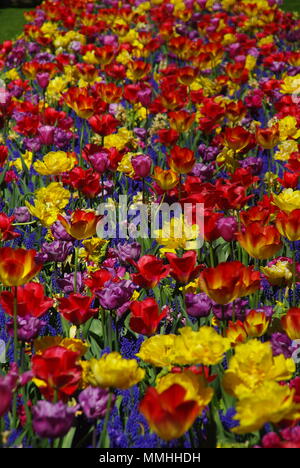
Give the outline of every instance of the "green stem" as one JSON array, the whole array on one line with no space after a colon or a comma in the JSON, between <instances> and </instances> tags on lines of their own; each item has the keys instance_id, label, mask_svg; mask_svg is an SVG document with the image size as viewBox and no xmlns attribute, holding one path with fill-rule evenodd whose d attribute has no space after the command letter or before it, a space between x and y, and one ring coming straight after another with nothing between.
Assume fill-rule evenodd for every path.
<instances>
[{"instance_id":1,"label":"green stem","mask_svg":"<svg viewBox=\"0 0 300 468\"><path fill-rule=\"evenodd\" d=\"M75 247L74 252L74 293L78 292L77 291L77 281L78 263L78 249L79 248Z\"/></svg>"},{"instance_id":2,"label":"green stem","mask_svg":"<svg viewBox=\"0 0 300 468\"><path fill-rule=\"evenodd\" d=\"M296 265L297 267L296 258L296 251L295 246L294 244L292 252L293 264L292 270L293 278L293 295L292 304L294 308L296 305L296 283L297 285L296 278Z\"/></svg>"},{"instance_id":3,"label":"green stem","mask_svg":"<svg viewBox=\"0 0 300 468\"><path fill-rule=\"evenodd\" d=\"M112 393L110 392L109 394L106 412L104 423L100 438L99 444L99 448L110 448L105 446L110 444L105 444L106 440L106 436L109 419L111 410L112 397Z\"/></svg>"}]
</instances>

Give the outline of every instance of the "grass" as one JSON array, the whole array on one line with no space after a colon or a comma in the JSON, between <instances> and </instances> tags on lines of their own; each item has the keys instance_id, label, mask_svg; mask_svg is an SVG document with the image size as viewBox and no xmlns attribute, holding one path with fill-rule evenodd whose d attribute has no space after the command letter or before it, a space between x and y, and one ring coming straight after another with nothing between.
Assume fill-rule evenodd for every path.
<instances>
[{"instance_id":1,"label":"grass","mask_svg":"<svg viewBox=\"0 0 300 468\"><path fill-rule=\"evenodd\" d=\"M25 17L24 19L23 13L32 10L29 8L5 8L0 10L0 44L5 40L13 39L17 37L21 33L26 22Z\"/></svg>"},{"instance_id":2,"label":"grass","mask_svg":"<svg viewBox=\"0 0 300 468\"><path fill-rule=\"evenodd\" d=\"M24 18L23 13L30 10L29 8L0 8L0 43L4 41L4 40L13 39L21 33L26 22ZM282 8L287 11L296 11L300 12L300 0L284 0Z\"/></svg>"},{"instance_id":3,"label":"grass","mask_svg":"<svg viewBox=\"0 0 300 468\"><path fill-rule=\"evenodd\" d=\"M282 8L286 11L296 11L300 12L300 1L298 0L284 0Z\"/></svg>"}]
</instances>

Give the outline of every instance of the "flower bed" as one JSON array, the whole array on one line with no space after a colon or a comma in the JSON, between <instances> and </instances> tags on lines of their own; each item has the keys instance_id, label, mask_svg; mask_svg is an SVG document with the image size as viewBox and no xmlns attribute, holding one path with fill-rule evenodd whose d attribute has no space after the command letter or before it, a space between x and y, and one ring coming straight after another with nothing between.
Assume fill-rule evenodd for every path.
<instances>
[{"instance_id":1,"label":"flower bed","mask_svg":"<svg viewBox=\"0 0 300 468\"><path fill-rule=\"evenodd\" d=\"M300 447L300 391L299 362L300 316L299 292L300 190L300 105L300 20L290 13L284 13L273 0L246 1L180 0L127 1L49 0L25 15L27 22L21 39L0 44L0 427L2 447L186 448L247 447Z\"/></svg>"}]
</instances>

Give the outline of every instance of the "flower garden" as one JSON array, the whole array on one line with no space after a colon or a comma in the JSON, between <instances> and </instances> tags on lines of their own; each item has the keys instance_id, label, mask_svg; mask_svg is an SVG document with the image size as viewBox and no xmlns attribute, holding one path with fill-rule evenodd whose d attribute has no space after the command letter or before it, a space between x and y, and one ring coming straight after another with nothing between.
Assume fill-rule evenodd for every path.
<instances>
[{"instance_id":1,"label":"flower garden","mask_svg":"<svg viewBox=\"0 0 300 468\"><path fill-rule=\"evenodd\" d=\"M160 0L142 1L47 0L26 14L25 32L14 41L6 40L0 45L0 448L186 448L300 448L300 147L300 17L282 10L275 0ZM163 206L171 208L169 219L160 218L156 230L150 230L153 206L158 214ZM147 231L141 229L142 212ZM119 216L125 205L126 216Z\"/></svg>"}]
</instances>

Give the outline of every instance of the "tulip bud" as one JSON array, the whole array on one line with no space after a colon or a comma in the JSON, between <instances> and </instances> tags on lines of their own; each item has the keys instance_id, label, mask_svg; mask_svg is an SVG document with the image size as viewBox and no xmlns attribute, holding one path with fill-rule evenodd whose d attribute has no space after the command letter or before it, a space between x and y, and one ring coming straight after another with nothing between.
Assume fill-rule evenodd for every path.
<instances>
[{"instance_id":1,"label":"tulip bud","mask_svg":"<svg viewBox=\"0 0 300 468\"><path fill-rule=\"evenodd\" d=\"M47 88L48 85L50 80L50 76L49 73L38 73L36 76L36 81L37 81L39 85L43 90Z\"/></svg>"},{"instance_id":2,"label":"tulip bud","mask_svg":"<svg viewBox=\"0 0 300 468\"><path fill-rule=\"evenodd\" d=\"M226 217L219 219L217 222L217 228L221 236L226 242L230 242L235 240L236 239L236 235L235 235L238 229L238 224L235 218L233 217L229 217L225 218Z\"/></svg>"},{"instance_id":3,"label":"tulip bud","mask_svg":"<svg viewBox=\"0 0 300 468\"><path fill-rule=\"evenodd\" d=\"M135 177L139 178L143 178L148 176L150 173L152 163L152 159L147 155L143 155L141 154L132 159L131 162L135 173Z\"/></svg>"}]
</instances>

